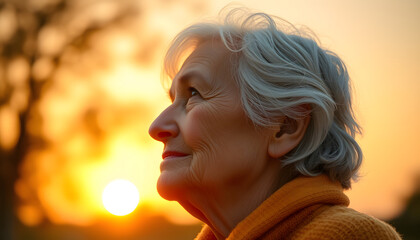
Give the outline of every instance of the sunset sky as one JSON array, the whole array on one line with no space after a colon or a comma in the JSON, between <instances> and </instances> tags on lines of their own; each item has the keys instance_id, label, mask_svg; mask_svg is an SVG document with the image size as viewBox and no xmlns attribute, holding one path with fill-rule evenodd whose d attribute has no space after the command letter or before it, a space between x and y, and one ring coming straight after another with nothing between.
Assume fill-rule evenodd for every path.
<instances>
[{"instance_id":1,"label":"sunset sky","mask_svg":"<svg viewBox=\"0 0 420 240\"><path fill-rule=\"evenodd\" d=\"M137 1L143 10L141 17L124 28L115 27L92 37L90 49L75 61L73 49L66 52L64 64L55 74L57 80L45 94L39 105L46 122L42 132L53 144L48 150L30 153L20 170L23 177L15 185L17 196L29 200L20 207L19 218L28 225L36 225L42 217L47 217L55 223L67 223L86 226L99 218L108 214L102 205L101 194L106 185L113 180L120 178L129 180L135 184L140 194L140 204L149 206L152 211L165 214L176 222L189 223L195 221L178 204L161 199L156 190L163 145L148 136L148 127L155 117L170 103L160 81L161 65L164 52L170 41L179 31L191 24L202 20L217 18L218 11L230 1L218 0L205 2L197 0L161 1ZM412 194L415 184L414 179L420 175L420 31L420 0L362 0L346 1L324 0L315 1L303 0L242 0L241 5L278 16L298 26L305 25L317 34L323 47L335 52L346 62L354 87L354 102L358 119L365 133L357 139L361 146L365 156L360 178L347 193L351 200L351 207L384 219L392 218L404 209L404 200ZM106 128L106 134L93 139L88 133L91 129L88 122L81 125L74 122L83 120L82 116L89 120L92 115L99 123L99 132ZM112 13L112 7L105 4L95 12L86 11L85 15L100 16ZM40 202L35 205L29 201L30 184L34 184ZM81 70L102 64L110 67L92 73ZM89 58L106 48L100 59L92 62ZM62 166L56 162L71 159ZM6 107L1 116L8 116ZM78 196L70 199L69 194ZM144 53L140 58L137 52ZM44 210L37 210L40 205Z\"/></svg>"}]
</instances>

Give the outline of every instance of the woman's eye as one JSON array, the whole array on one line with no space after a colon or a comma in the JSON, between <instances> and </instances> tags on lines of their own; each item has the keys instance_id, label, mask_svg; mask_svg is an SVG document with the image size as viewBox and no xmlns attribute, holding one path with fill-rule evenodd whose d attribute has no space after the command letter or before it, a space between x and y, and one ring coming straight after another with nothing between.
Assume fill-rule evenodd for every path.
<instances>
[{"instance_id":1,"label":"woman's eye","mask_svg":"<svg viewBox=\"0 0 420 240\"><path fill-rule=\"evenodd\" d=\"M190 95L191 97L196 95L200 95L200 94L195 88L191 87L189 89Z\"/></svg>"}]
</instances>

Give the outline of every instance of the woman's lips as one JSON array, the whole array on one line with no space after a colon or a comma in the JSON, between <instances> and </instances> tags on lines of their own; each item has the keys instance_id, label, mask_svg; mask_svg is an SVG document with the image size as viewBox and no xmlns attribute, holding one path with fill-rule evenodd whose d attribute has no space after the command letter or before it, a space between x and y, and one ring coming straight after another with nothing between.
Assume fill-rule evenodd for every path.
<instances>
[{"instance_id":1,"label":"woman's lips","mask_svg":"<svg viewBox=\"0 0 420 240\"><path fill-rule=\"evenodd\" d=\"M183 157L189 155L184 153L173 151L165 151L164 153L163 151L162 158L164 160L166 159L164 158L171 157Z\"/></svg>"},{"instance_id":2,"label":"woman's lips","mask_svg":"<svg viewBox=\"0 0 420 240\"><path fill-rule=\"evenodd\" d=\"M164 169L173 168L183 162L178 160L184 160L183 156L184 157L189 156L189 154L173 151L165 151L162 155L162 157L163 161L161 162L160 167L161 173Z\"/></svg>"}]
</instances>

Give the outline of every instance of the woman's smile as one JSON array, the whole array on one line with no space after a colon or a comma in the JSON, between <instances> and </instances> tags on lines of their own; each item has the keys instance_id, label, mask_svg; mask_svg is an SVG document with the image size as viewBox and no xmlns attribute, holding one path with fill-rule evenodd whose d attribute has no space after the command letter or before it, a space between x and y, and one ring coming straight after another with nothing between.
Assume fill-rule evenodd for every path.
<instances>
[{"instance_id":1,"label":"woman's smile","mask_svg":"<svg viewBox=\"0 0 420 240\"><path fill-rule=\"evenodd\" d=\"M171 157L183 157L188 155L188 154L180 152L174 151L164 151L162 155L162 159L164 160Z\"/></svg>"},{"instance_id":2,"label":"woman's smile","mask_svg":"<svg viewBox=\"0 0 420 240\"><path fill-rule=\"evenodd\" d=\"M169 169L172 167L170 166L177 167L177 165L182 165L181 162L187 160L187 158L191 157L191 155L189 154L184 153L175 151L164 151L162 155L162 158L163 160L160 165L160 170L161 172L167 169Z\"/></svg>"}]
</instances>

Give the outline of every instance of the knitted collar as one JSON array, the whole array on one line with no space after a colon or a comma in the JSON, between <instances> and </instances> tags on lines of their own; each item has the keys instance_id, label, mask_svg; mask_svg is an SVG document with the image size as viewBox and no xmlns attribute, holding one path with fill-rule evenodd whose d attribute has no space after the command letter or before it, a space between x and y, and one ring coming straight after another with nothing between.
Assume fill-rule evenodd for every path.
<instances>
[{"instance_id":1,"label":"knitted collar","mask_svg":"<svg viewBox=\"0 0 420 240\"><path fill-rule=\"evenodd\" d=\"M249 215L236 226L226 240L235 240L256 239L264 235L270 234L270 229L280 224L281 227L276 227L276 236L282 236L293 230L294 227L323 205L343 205L348 206L349 200L347 196L343 193L343 189L338 182L333 182L325 175L321 175L316 177L300 177L293 180L283 186L274 193ZM209 227L205 226L195 240L216 240L215 236Z\"/></svg>"}]
</instances>

